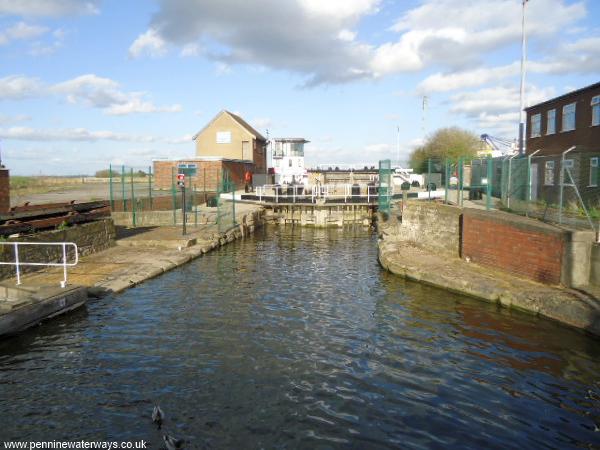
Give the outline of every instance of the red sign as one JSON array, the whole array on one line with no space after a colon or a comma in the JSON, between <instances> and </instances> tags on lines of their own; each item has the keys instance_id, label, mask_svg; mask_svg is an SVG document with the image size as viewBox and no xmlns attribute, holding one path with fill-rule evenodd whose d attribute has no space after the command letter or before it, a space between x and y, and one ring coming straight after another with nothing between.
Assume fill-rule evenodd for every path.
<instances>
[{"instance_id":1,"label":"red sign","mask_svg":"<svg viewBox=\"0 0 600 450\"><path fill-rule=\"evenodd\" d=\"M182 181L185 179L185 174L179 173L181 174L177 174L177 180Z\"/></svg>"}]
</instances>

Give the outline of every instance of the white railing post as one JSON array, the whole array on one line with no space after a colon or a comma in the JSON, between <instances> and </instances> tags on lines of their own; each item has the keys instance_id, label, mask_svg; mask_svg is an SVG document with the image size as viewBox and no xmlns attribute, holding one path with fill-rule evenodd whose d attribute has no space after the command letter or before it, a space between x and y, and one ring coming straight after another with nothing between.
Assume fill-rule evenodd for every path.
<instances>
[{"instance_id":1,"label":"white railing post","mask_svg":"<svg viewBox=\"0 0 600 450\"><path fill-rule=\"evenodd\" d=\"M63 282L61 282L61 288L65 288L67 284L67 264L66 266L67 261L66 248L66 243L64 242L62 243L63 261L63 273L64 277L63 278Z\"/></svg>"},{"instance_id":2,"label":"white railing post","mask_svg":"<svg viewBox=\"0 0 600 450\"><path fill-rule=\"evenodd\" d=\"M16 270L17 281L17 285L21 285L20 276L19 256L18 247L18 242L15 242L14 245L15 260Z\"/></svg>"},{"instance_id":3,"label":"white railing post","mask_svg":"<svg viewBox=\"0 0 600 450\"><path fill-rule=\"evenodd\" d=\"M60 286L64 288L67 284L67 268L72 267L77 265L79 260L78 248L76 244L71 242L0 242L0 246L13 246L15 255L15 262L10 262L0 261L0 265L16 266L16 271L17 285L21 285L21 275L20 266L63 267L63 279L60 283ZM33 262L21 261L19 253L19 246L58 246L62 247L63 260L60 262ZM67 260L67 246L70 246L74 248L74 261L70 263Z\"/></svg>"}]
</instances>

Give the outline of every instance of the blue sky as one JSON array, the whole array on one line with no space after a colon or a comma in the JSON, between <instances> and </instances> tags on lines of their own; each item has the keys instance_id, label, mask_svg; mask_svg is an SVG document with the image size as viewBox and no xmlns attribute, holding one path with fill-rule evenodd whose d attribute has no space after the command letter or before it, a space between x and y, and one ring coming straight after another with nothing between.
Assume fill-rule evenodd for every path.
<instances>
[{"instance_id":1,"label":"blue sky","mask_svg":"<svg viewBox=\"0 0 600 450\"><path fill-rule=\"evenodd\" d=\"M3 163L15 174L63 174L92 173L113 163L145 167L155 158L192 156L195 149L190 137L222 109L233 110L269 136L298 136L311 140L306 153L307 165L322 163L374 163L381 158L396 158L397 126L400 130L401 160L428 134L440 127L458 125L474 132L515 138L518 126L521 0L285 0L131 0L0 0L0 145ZM526 104L532 104L600 80L600 2L593 0L531 0L527 3L528 57ZM428 96L426 112L422 110L423 96Z\"/></svg>"}]
</instances>

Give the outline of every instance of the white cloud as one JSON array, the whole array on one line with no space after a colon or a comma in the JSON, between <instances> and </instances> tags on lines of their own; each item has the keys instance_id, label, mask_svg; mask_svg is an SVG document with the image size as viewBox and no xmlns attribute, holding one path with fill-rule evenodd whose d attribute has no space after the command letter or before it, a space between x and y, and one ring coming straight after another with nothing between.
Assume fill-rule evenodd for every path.
<instances>
[{"instance_id":1,"label":"white cloud","mask_svg":"<svg viewBox=\"0 0 600 450\"><path fill-rule=\"evenodd\" d=\"M110 115L125 115L135 113L144 113L167 112L171 113L176 112L181 112L183 108L178 104L167 106L162 106L158 107L151 103L152 102L144 101L138 97L134 97L125 103L113 105L106 109L106 113Z\"/></svg>"},{"instance_id":2,"label":"white cloud","mask_svg":"<svg viewBox=\"0 0 600 450\"><path fill-rule=\"evenodd\" d=\"M91 142L103 140L117 141L148 142L152 142L158 139L151 136L144 136L132 135L124 133L117 133L110 131L92 131L82 128L56 129L36 129L28 127L12 127L5 129L0 129L0 138L6 139L30 141L82 141Z\"/></svg>"},{"instance_id":3,"label":"white cloud","mask_svg":"<svg viewBox=\"0 0 600 450\"><path fill-rule=\"evenodd\" d=\"M200 46L196 43L189 43L191 44L187 44L181 49L180 54L181 57L192 57L197 56L201 53Z\"/></svg>"},{"instance_id":4,"label":"white cloud","mask_svg":"<svg viewBox=\"0 0 600 450\"><path fill-rule=\"evenodd\" d=\"M144 55L155 57L163 56L166 52L166 43L156 30L151 28L139 35L131 45L129 49L129 56L133 58L138 58Z\"/></svg>"},{"instance_id":5,"label":"white cloud","mask_svg":"<svg viewBox=\"0 0 600 450\"><path fill-rule=\"evenodd\" d=\"M39 79L16 75L12 75L4 78L0 78L0 100L18 100L26 98L35 97L39 95L43 89L43 85Z\"/></svg>"},{"instance_id":6,"label":"white cloud","mask_svg":"<svg viewBox=\"0 0 600 450\"><path fill-rule=\"evenodd\" d=\"M97 6L99 2L98 0L89 1L79 0L0 0L0 15L39 16L56 16L86 14L97 14L99 11Z\"/></svg>"},{"instance_id":7,"label":"white cloud","mask_svg":"<svg viewBox=\"0 0 600 450\"><path fill-rule=\"evenodd\" d=\"M11 124L28 121L31 120L31 117L27 115L22 115L24 114L13 116L5 115L0 113L0 125L4 125Z\"/></svg>"},{"instance_id":8,"label":"white cloud","mask_svg":"<svg viewBox=\"0 0 600 450\"><path fill-rule=\"evenodd\" d=\"M45 27L35 25L31 25L24 22L18 22L12 26L0 31L0 45L8 44L10 41L19 40L27 40L36 38L48 32L50 30Z\"/></svg>"},{"instance_id":9,"label":"white cloud","mask_svg":"<svg viewBox=\"0 0 600 450\"><path fill-rule=\"evenodd\" d=\"M49 92L65 96L68 102L75 104L82 104L89 107L100 108L108 115L123 115L137 113L178 112L182 110L181 105L157 106L151 102L144 99L145 95L143 92L121 92L119 83L111 79L98 76L94 74L86 74L49 87Z\"/></svg>"}]
</instances>

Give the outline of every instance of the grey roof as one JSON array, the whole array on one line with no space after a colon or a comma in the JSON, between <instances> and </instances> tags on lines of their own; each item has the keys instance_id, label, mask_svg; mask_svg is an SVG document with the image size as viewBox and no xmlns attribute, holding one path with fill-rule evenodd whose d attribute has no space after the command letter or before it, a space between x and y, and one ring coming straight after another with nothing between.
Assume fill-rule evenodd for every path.
<instances>
[{"instance_id":1,"label":"grey roof","mask_svg":"<svg viewBox=\"0 0 600 450\"><path fill-rule=\"evenodd\" d=\"M206 129L219 117L223 114L227 114L231 117L241 126L258 140L266 141L265 137L243 119L239 116L226 110L222 110L209 122L199 131L192 137L192 140L196 140L199 134L200 134Z\"/></svg>"}]
</instances>

